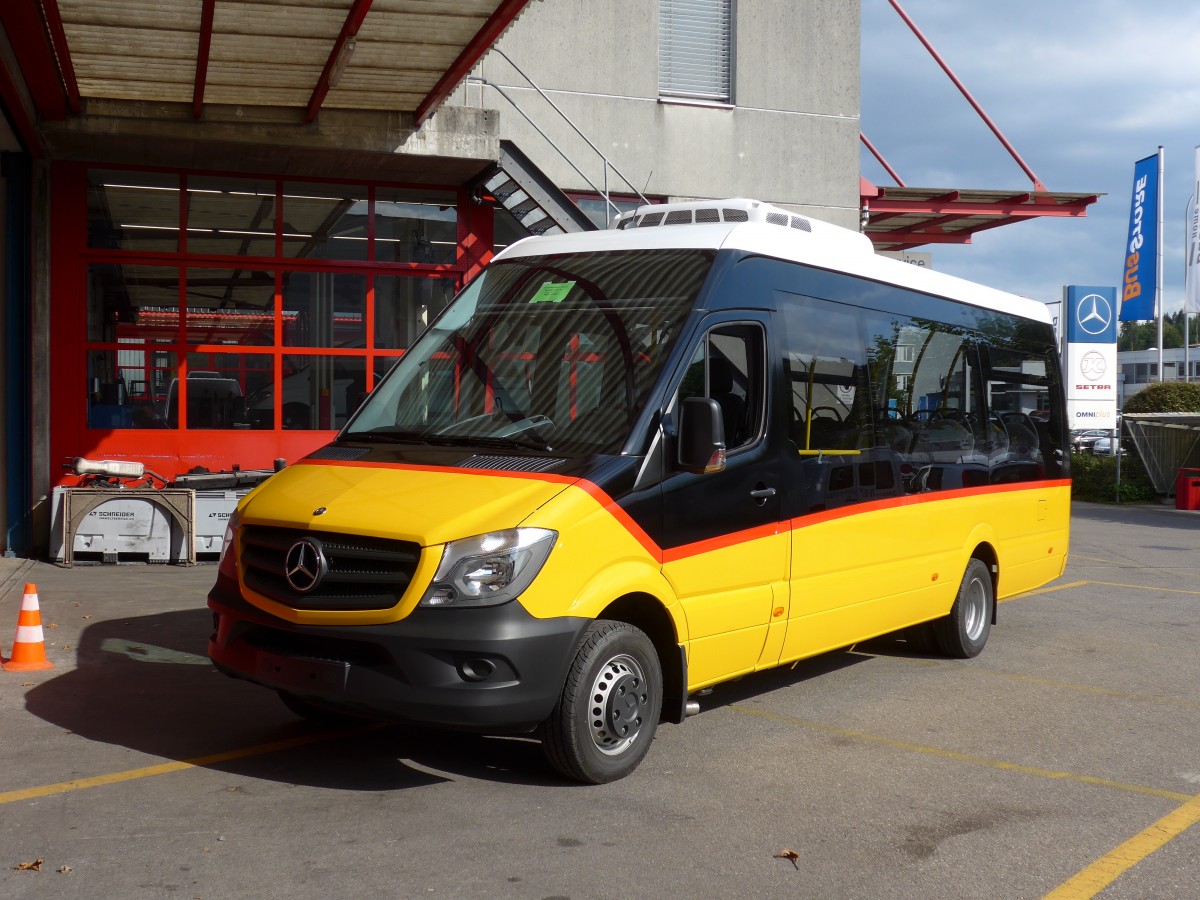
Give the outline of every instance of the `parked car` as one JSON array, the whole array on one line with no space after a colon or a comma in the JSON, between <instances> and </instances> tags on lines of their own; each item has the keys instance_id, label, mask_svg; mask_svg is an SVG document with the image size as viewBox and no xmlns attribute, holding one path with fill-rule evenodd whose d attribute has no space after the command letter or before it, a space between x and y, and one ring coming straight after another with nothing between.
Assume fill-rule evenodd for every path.
<instances>
[{"instance_id":1,"label":"parked car","mask_svg":"<svg viewBox=\"0 0 1200 900\"><path fill-rule=\"evenodd\" d=\"M1093 446L1098 439L1102 438L1106 438L1110 436L1110 431L1101 429L1091 429L1072 432L1071 437L1072 447L1075 453L1080 453L1092 450Z\"/></svg>"},{"instance_id":2,"label":"parked car","mask_svg":"<svg viewBox=\"0 0 1200 900\"><path fill-rule=\"evenodd\" d=\"M1117 452L1124 454L1125 450L1121 447L1119 438L1110 437L1106 436L1098 438L1092 443L1090 450L1093 455L1102 456L1110 456Z\"/></svg>"}]
</instances>

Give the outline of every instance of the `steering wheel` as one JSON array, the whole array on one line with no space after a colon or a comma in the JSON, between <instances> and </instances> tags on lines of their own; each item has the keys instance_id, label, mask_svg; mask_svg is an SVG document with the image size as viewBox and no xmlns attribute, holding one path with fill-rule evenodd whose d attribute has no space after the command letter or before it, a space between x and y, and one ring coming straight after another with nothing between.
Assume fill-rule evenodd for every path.
<instances>
[{"instance_id":1,"label":"steering wheel","mask_svg":"<svg viewBox=\"0 0 1200 900\"><path fill-rule=\"evenodd\" d=\"M835 408L828 406L819 406L817 407L813 407L810 412L810 418L817 418L822 411L827 411L836 422L840 424L843 420L839 412Z\"/></svg>"}]
</instances>

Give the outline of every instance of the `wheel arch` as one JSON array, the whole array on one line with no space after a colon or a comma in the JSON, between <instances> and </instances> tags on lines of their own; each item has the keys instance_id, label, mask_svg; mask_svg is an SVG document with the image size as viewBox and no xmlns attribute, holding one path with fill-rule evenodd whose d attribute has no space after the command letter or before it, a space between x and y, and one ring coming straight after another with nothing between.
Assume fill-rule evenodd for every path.
<instances>
[{"instance_id":1,"label":"wheel arch","mask_svg":"<svg viewBox=\"0 0 1200 900\"><path fill-rule=\"evenodd\" d=\"M643 631L653 644L659 659L663 680L662 720L675 723L682 722L685 716L687 667L686 653L680 642L674 618L657 597L646 593L632 592L619 597L603 609L596 618L625 622Z\"/></svg>"},{"instance_id":2,"label":"wheel arch","mask_svg":"<svg viewBox=\"0 0 1200 900\"><path fill-rule=\"evenodd\" d=\"M971 558L979 559L987 567L991 577L992 587L992 602L991 623L996 625L998 604L1000 571L999 566L999 558L995 548L990 541L980 541L970 554Z\"/></svg>"}]
</instances>

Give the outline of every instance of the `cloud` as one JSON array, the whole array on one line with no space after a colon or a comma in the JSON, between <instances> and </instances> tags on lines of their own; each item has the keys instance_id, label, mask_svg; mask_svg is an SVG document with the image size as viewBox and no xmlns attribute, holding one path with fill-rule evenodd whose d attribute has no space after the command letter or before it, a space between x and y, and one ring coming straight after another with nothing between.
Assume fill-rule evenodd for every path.
<instances>
[{"instance_id":1,"label":"cloud","mask_svg":"<svg viewBox=\"0 0 1200 900\"><path fill-rule=\"evenodd\" d=\"M1137 5L1110 0L1071 4L1029 0L990 2L955 0L903 0L902 5L1035 173L1052 190L1106 194L1083 218L1021 222L982 233L967 247L932 246L935 267L1019 293L1054 301L1067 283L1115 284L1120 274L1133 162L1165 146L1164 307L1170 311L1182 303L1182 234L1185 203L1193 187L1193 148L1200 143L1200 74L1193 60L1200 41L1200 5L1193 0L1169 0ZM1025 190L1030 182L886 0L863 0L861 127L909 186ZM880 165L864 150L863 176L884 185L892 182Z\"/></svg>"}]
</instances>

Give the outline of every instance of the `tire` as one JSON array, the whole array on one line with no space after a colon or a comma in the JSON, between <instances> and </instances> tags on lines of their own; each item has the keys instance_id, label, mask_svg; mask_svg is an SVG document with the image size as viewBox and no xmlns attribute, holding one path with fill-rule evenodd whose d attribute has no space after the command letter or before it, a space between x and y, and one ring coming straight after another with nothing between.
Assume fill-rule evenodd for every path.
<instances>
[{"instance_id":1,"label":"tire","mask_svg":"<svg viewBox=\"0 0 1200 900\"><path fill-rule=\"evenodd\" d=\"M939 651L935 631L935 622L925 622L908 628L903 633L907 644L912 654L925 655Z\"/></svg>"},{"instance_id":2,"label":"tire","mask_svg":"<svg viewBox=\"0 0 1200 900\"><path fill-rule=\"evenodd\" d=\"M622 779L636 768L650 748L660 717L662 698L662 668L652 642L640 629L623 622L597 620L588 627L568 672L560 698L542 730L543 750L550 764L565 777L585 783L600 784Z\"/></svg>"},{"instance_id":3,"label":"tire","mask_svg":"<svg viewBox=\"0 0 1200 900\"><path fill-rule=\"evenodd\" d=\"M982 651L988 639L994 607L994 588L988 565L976 558L972 558L968 563L955 601L949 615L933 623L934 635L938 650L946 656L961 659L974 658Z\"/></svg>"},{"instance_id":4,"label":"tire","mask_svg":"<svg viewBox=\"0 0 1200 900\"><path fill-rule=\"evenodd\" d=\"M284 705L292 712L298 716L313 722L328 725L345 725L357 722L361 723L363 719L353 714L314 704L298 696L279 689L277 692Z\"/></svg>"}]
</instances>

